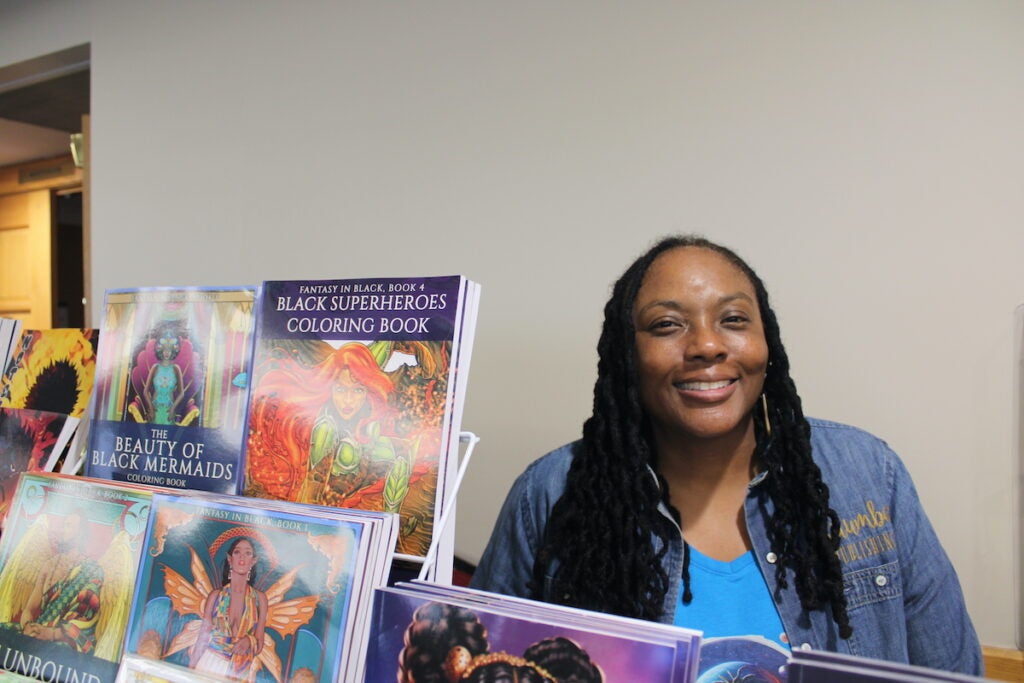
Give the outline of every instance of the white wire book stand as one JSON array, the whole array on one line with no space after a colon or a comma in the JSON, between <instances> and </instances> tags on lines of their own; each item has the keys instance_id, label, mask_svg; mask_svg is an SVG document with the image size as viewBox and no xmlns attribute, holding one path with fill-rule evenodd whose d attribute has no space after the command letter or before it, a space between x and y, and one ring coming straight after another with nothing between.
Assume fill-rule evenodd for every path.
<instances>
[{"instance_id":1,"label":"white wire book stand","mask_svg":"<svg viewBox=\"0 0 1024 683\"><path fill-rule=\"evenodd\" d=\"M393 559L421 565L419 576L420 580L443 584L450 584L452 579L454 556L455 530L453 519L457 495L474 450L480 439L475 433L462 430L459 434L459 445L465 447L464 452L460 459L454 481L440 507L440 515L435 524L433 537L425 557L394 553Z\"/></svg>"}]
</instances>

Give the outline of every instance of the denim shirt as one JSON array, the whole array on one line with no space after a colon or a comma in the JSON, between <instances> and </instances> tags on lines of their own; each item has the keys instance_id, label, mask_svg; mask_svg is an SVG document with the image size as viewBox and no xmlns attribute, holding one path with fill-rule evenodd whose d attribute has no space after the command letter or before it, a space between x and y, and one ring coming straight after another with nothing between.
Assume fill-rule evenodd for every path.
<instances>
[{"instance_id":1,"label":"denim shirt","mask_svg":"<svg viewBox=\"0 0 1024 683\"><path fill-rule=\"evenodd\" d=\"M810 420L813 456L830 491L830 504L840 517L842 541L838 552L843 569L844 587L853 636L842 640L829 610L805 611L796 594L792 572L787 570L787 589L777 586L775 559L766 534L766 522L774 508L760 484L766 475L760 473L748 486L744 515L756 560L771 592L791 645L980 675L983 666L979 642L966 608L958 578L921 506L910 475L896 454L881 440L857 428L820 420ZM471 583L475 588L528 598L534 560L550 510L562 494L576 442L562 447L535 461L514 483ZM663 562L670 580L659 621L672 624L680 589L683 553L682 534L672 538ZM543 598L551 600L549 577Z\"/></svg>"}]
</instances>

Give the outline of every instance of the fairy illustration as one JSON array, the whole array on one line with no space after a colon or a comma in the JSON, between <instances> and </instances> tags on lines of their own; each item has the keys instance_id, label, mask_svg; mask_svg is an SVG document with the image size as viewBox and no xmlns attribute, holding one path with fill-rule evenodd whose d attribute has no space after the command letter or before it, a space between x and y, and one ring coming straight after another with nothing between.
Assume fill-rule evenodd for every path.
<instances>
[{"instance_id":1,"label":"fairy illustration","mask_svg":"<svg viewBox=\"0 0 1024 683\"><path fill-rule=\"evenodd\" d=\"M318 594L285 599L292 590L299 568L282 573L277 570L278 559L271 543L257 528L231 527L219 535L207 551L211 564L221 548L225 547L221 574L214 583L206 564L193 547L189 545L191 581L167 564L162 565L164 593L170 600L173 611L187 620L184 626L163 649L159 634L143 634L139 649L150 656L166 659L179 653L186 653L188 665L199 671L241 681L255 681L260 671L266 671L279 683L283 681L283 666L272 632L282 639L290 638L313 617L319 602ZM261 587L274 575L275 579L265 590Z\"/></svg>"}]
</instances>

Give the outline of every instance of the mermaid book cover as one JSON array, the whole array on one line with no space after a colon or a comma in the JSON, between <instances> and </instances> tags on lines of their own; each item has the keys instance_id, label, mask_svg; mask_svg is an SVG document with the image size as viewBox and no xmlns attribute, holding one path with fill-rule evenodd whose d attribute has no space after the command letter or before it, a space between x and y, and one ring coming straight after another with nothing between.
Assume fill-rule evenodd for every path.
<instances>
[{"instance_id":1,"label":"mermaid book cover","mask_svg":"<svg viewBox=\"0 0 1024 683\"><path fill-rule=\"evenodd\" d=\"M223 680L325 683L337 680L358 680L349 673L361 660L365 638L357 639L371 589L384 583L388 538L366 525L394 521L391 515L370 516L344 511L207 494L184 496L156 494L127 639L126 652L153 660L166 662Z\"/></svg>"},{"instance_id":2,"label":"mermaid book cover","mask_svg":"<svg viewBox=\"0 0 1024 683\"><path fill-rule=\"evenodd\" d=\"M247 446L245 494L250 496L397 513L402 517L398 553L424 558L434 536L435 520L448 493L457 454L459 426L471 345L468 294L476 285L460 276L442 277L263 282L255 355Z\"/></svg>"},{"instance_id":3,"label":"mermaid book cover","mask_svg":"<svg viewBox=\"0 0 1024 683\"><path fill-rule=\"evenodd\" d=\"M22 475L0 541L0 668L52 683L112 683L117 673L152 494L141 489L78 477L42 473Z\"/></svg>"},{"instance_id":4,"label":"mermaid book cover","mask_svg":"<svg viewBox=\"0 0 1024 683\"><path fill-rule=\"evenodd\" d=\"M254 338L256 287L214 288L183 287L112 290L107 292L101 329L85 473L94 477L173 488L239 493L243 479L241 462L248 395L248 376Z\"/></svg>"}]
</instances>

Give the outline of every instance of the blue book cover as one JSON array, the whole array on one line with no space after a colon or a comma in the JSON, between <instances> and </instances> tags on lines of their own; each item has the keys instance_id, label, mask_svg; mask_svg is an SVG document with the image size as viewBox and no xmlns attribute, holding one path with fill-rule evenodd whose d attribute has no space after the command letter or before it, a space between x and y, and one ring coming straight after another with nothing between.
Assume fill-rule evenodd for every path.
<instances>
[{"instance_id":1,"label":"blue book cover","mask_svg":"<svg viewBox=\"0 0 1024 683\"><path fill-rule=\"evenodd\" d=\"M752 683L786 683L789 652L778 644L759 636L707 638L702 642L696 683L718 683L722 681L748 681Z\"/></svg>"},{"instance_id":2,"label":"blue book cover","mask_svg":"<svg viewBox=\"0 0 1024 683\"><path fill-rule=\"evenodd\" d=\"M156 494L128 630L126 652L182 666L227 680L276 682L296 680L325 683L338 679L355 626L354 613L363 576L363 524L325 515L305 506L267 505L262 501L241 498Z\"/></svg>"},{"instance_id":3,"label":"blue book cover","mask_svg":"<svg viewBox=\"0 0 1024 683\"><path fill-rule=\"evenodd\" d=\"M94 385L95 391L85 472L88 476L171 488L190 489L239 494L243 477L242 455L248 394L248 376L254 338L256 287L211 288L185 287L112 290L106 294Z\"/></svg>"}]
</instances>

